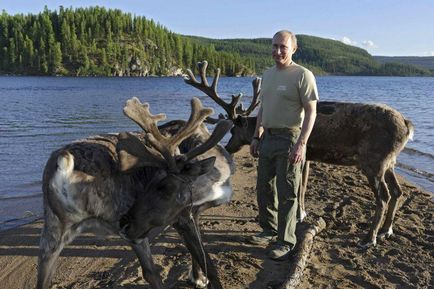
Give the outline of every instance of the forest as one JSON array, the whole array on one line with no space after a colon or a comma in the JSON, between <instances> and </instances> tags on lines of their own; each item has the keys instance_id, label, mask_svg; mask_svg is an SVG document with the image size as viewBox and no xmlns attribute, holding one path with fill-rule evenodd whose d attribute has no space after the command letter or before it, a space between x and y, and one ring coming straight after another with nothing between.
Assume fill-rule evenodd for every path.
<instances>
[{"instance_id":1,"label":"forest","mask_svg":"<svg viewBox=\"0 0 434 289\"><path fill-rule=\"evenodd\" d=\"M0 15L0 74L7 75L111 76L173 76L182 75L187 68L195 68L197 62L206 59L210 65L210 71L218 66L224 76L246 76L262 74L263 70L273 65L273 61L270 55L271 38L249 39L213 39L181 35L173 32L151 19L114 9L106 9L102 7L76 8L77 9L61 7L57 10L52 11L46 8L38 14L22 14L10 15L4 10ZM299 48L294 56L296 62L306 66L318 75L366 75L431 76L434 72L416 65L393 63L379 63L365 50L336 41L307 35L297 35Z\"/></svg>"},{"instance_id":2,"label":"forest","mask_svg":"<svg viewBox=\"0 0 434 289\"><path fill-rule=\"evenodd\" d=\"M181 74L180 69L194 67L196 62L200 59L208 59L210 64L220 67L225 75L248 74L254 73L246 61L237 53L217 52L213 46L195 43L187 38L172 32L159 24L140 16L136 16L117 10L109 10L99 7L72 9L60 7L58 11L51 11L47 9L37 15L8 15L4 10L0 17L0 74L48 75L101 76L136 76L159 75L174 75Z\"/></svg>"},{"instance_id":3,"label":"forest","mask_svg":"<svg viewBox=\"0 0 434 289\"><path fill-rule=\"evenodd\" d=\"M318 75L356 75L379 76L430 76L434 75L434 71L422 66L420 62L416 66L412 63L404 63L400 61L394 61L395 57L388 60L379 61L365 50L358 47L347 45L339 41L306 35L297 35L298 49L293 57L294 61L305 66ZM222 51L239 53L243 59L248 59L256 72L262 72L264 69L273 65L273 61L270 55L271 38L249 39L228 39L218 40L191 36L192 39L200 43L210 44L214 46L217 51Z\"/></svg>"}]
</instances>

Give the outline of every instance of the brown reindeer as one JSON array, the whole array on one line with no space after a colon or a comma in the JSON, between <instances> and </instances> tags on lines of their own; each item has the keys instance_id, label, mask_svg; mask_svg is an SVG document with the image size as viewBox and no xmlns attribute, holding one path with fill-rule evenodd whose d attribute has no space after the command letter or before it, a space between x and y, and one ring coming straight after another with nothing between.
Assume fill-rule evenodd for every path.
<instances>
[{"instance_id":1,"label":"brown reindeer","mask_svg":"<svg viewBox=\"0 0 434 289\"><path fill-rule=\"evenodd\" d=\"M414 128L411 122L403 117L401 113L386 105L334 102L317 102L317 117L307 145L306 158L307 160L303 170L302 184L299 191L299 216L302 220L305 215L304 198L307 184L309 168L309 161L316 161L338 165L357 166L367 178L376 200L376 208L370 229L366 237L357 244L362 247L376 246L377 237L386 238L393 234L392 226L395 215L401 201L403 193L394 172L394 168L398 154L412 137ZM259 103L257 101L260 90L260 79L253 80L253 97L252 102L248 109L244 110L240 101L241 95L233 95L230 103L225 102L218 94L216 89L220 72L216 69L216 75L211 86L207 83L206 76L207 61L198 63L201 81L197 81L190 69L185 82L199 89L209 96L227 112L226 116L220 115L219 119L226 118L233 121L234 126L231 130L231 138L225 147L230 154L239 151L243 145L249 145L251 141L255 130L256 118L248 116ZM208 118L208 122L216 122L218 119Z\"/></svg>"},{"instance_id":2,"label":"brown reindeer","mask_svg":"<svg viewBox=\"0 0 434 289\"><path fill-rule=\"evenodd\" d=\"M121 234L129 243L138 257L145 278L153 288L158 289L164 287L153 263L149 243L156 236L168 225L173 224L184 240L193 258L193 276L197 285L207 286L208 280L202 272L208 273L209 280L213 288L222 288L217 276L217 272L208 255L203 249L200 236L195 225L195 219L200 211L207 207L229 201L232 193L229 179L234 170L231 156L220 146L216 145L233 124L230 120L219 122L211 136L201 122L212 113L211 109L203 108L198 98L192 99L192 112L188 122L175 122L158 128L156 123L166 117L161 114L155 116L149 113L149 104L143 104L136 98L128 100L123 112L143 128L144 133L121 133L117 135L102 135L75 142L53 152L46 165L43 176L44 226L41 236L37 288L42 289L49 288L54 271L54 264L64 246L72 241L83 230L95 231L100 227L112 233Z\"/></svg>"}]
</instances>

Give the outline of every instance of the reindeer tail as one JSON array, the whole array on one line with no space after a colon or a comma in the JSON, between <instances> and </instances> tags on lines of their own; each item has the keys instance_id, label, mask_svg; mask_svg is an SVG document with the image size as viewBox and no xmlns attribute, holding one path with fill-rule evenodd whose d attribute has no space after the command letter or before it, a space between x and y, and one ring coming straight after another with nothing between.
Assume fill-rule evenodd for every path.
<instances>
[{"instance_id":1,"label":"reindeer tail","mask_svg":"<svg viewBox=\"0 0 434 289\"><path fill-rule=\"evenodd\" d=\"M404 119L406 127L407 127L408 131L407 135L407 139L412 140L413 140L414 134L414 126L412 122L410 120Z\"/></svg>"}]
</instances>

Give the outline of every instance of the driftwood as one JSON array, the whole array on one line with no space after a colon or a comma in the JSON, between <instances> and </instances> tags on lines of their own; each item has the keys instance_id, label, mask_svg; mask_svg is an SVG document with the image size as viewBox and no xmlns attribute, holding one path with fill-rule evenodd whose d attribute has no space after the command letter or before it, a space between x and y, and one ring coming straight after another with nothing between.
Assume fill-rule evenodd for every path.
<instances>
[{"instance_id":1,"label":"driftwood","mask_svg":"<svg viewBox=\"0 0 434 289\"><path fill-rule=\"evenodd\" d=\"M309 256L313 243L314 237L326 227L325 221L320 217L315 223L310 225L304 232L302 236L300 244L293 262L291 262L291 269L289 274L287 278L280 288L281 289L293 289L297 287L301 280L306 263L307 259Z\"/></svg>"}]
</instances>

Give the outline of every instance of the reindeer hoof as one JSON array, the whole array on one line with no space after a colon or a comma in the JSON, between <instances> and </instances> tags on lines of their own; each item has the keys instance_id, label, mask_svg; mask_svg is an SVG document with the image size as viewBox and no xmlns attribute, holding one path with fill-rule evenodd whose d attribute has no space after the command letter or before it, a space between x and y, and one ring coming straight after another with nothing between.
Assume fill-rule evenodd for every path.
<instances>
[{"instance_id":1,"label":"reindeer hoof","mask_svg":"<svg viewBox=\"0 0 434 289\"><path fill-rule=\"evenodd\" d=\"M384 232L380 232L378 235L378 238L382 240L386 239L393 235L393 230L394 229L390 228L388 230Z\"/></svg>"},{"instance_id":2,"label":"reindeer hoof","mask_svg":"<svg viewBox=\"0 0 434 289\"><path fill-rule=\"evenodd\" d=\"M209 284L209 280L206 278L202 279L200 279L194 280L190 279L189 282L191 284L196 288L200 289L207 288L208 284Z\"/></svg>"},{"instance_id":3,"label":"reindeer hoof","mask_svg":"<svg viewBox=\"0 0 434 289\"><path fill-rule=\"evenodd\" d=\"M198 281L194 284L195 288L201 289L203 288L207 288L209 283L209 281L207 278L205 283L203 280L196 280Z\"/></svg>"},{"instance_id":4,"label":"reindeer hoof","mask_svg":"<svg viewBox=\"0 0 434 289\"><path fill-rule=\"evenodd\" d=\"M370 247L375 247L376 245L376 239L372 240L374 241L368 241L362 240L364 241L359 241L357 244L358 247L362 249L366 249Z\"/></svg>"},{"instance_id":5,"label":"reindeer hoof","mask_svg":"<svg viewBox=\"0 0 434 289\"><path fill-rule=\"evenodd\" d=\"M195 279L191 270L190 271L188 280L190 284L191 284L196 288L202 289L203 288L207 288L208 284L209 284L209 280L204 275L200 274L201 275L199 278Z\"/></svg>"}]
</instances>

